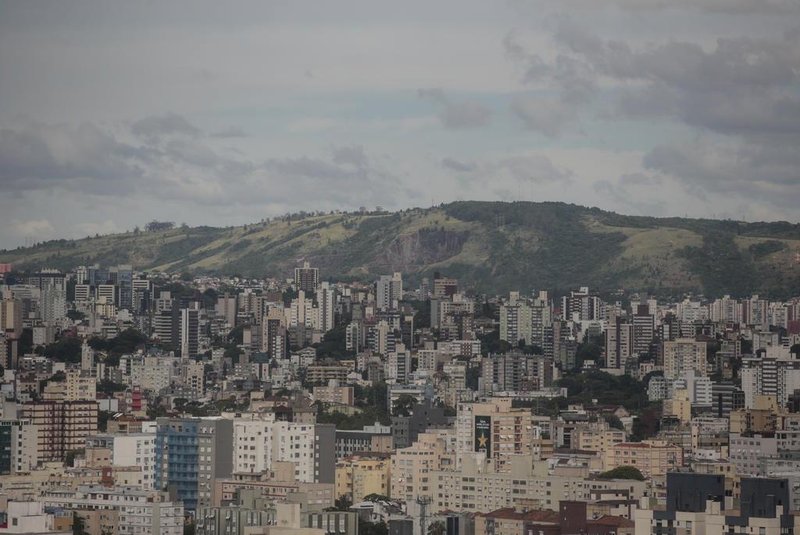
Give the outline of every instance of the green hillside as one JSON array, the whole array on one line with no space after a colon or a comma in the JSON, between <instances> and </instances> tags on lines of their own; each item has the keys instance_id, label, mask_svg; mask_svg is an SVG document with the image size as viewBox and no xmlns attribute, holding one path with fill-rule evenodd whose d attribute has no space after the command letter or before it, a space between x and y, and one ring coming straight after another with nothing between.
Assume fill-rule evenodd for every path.
<instances>
[{"instance_id":1,"label":"green hillside","mask_svg":"<svg viewBox=\"0 0 800 535\"><path fill-rule=\"evenodd\" d=\"M394 271L403 271L411 281L438 271L461 279L471 290L495 292L538 289L562 290L585 284L605 291L621 288L673 294L685 291L703 291L709 295L758 293L778 297L800 294L800 225L785 223L750 223L730 221L625 216L597 209L559 203L458 202L429 209L414 209L391 213L348 213L290 217L234 228L186 227L156 232L133 232L75 240L55 240L32 247L0 252L0 262L12 262L19 270L46 267L69 269L82 264L133 264L137 269L249 276L290 276L292 268L304 259L321 268L323 278L365 280Z\"/></svg>"}]
</instances>

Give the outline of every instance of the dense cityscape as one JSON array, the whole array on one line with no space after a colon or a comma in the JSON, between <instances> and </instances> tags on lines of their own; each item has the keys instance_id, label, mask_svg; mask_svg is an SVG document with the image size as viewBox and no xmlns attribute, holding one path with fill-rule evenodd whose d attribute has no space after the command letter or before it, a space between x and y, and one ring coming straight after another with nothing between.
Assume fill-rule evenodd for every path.
<instances>
[{"instance_id":1,"label":"dense cityscape","mask_svg":"<svg viewBox=\"0 0 800 535\"><path fill-rule=\"evenodd\" d=\"M471 535L697 533L794 533L800 524L793 512L800 509L800 298L773 300L760 297L690 296L674 301L622 290L600 294L585 286L560 294L524 288L501 296L470 293L446 273L435 273L412 284L398 271L371 281L342 282L302 260L285 279L248 279L136 271L129 265L88 265L65 273L54 269L22 272L1 264L0 498L3 506L1 533L169 534L334 534Z\"/></svg>"},{"instance_id":2,"label":"dense cityscape","mask_svg":"<svg viewBox=\"0 0 800 535\"><path fill-rule=\"evenodd\" d=\"M800 0L0 0L0 535L800 535Z\"/></svg>"}]
</instances>

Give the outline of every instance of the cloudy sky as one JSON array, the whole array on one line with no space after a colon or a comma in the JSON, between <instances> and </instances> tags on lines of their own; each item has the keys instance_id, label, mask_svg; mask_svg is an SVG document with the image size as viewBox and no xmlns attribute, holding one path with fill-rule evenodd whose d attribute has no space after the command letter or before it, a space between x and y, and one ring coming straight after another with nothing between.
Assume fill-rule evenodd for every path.
<instances>
[{"instance_id":1,"label":"cloudy sky","mask_svg":"<svg viewBox=\"0 0 800 535\"><path fill-rule=\"evenodd\" d=\"M800 8L798 0L521 0L385 1L379 0L137 1L0 1L0 247L15 247L31 237L37 240L127 230L153 219L212 225L242 224L289 211L421 206L456 200L560 200L632 214L800 220Z\"/></svg>"}]
</instances>

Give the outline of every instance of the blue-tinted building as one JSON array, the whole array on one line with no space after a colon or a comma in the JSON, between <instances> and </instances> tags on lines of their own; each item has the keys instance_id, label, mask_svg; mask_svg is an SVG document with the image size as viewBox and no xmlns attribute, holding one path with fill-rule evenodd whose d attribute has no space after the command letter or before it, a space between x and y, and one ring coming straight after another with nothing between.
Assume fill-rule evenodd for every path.
<instances>
[{"instance_id":1,"label":"blue-tinted building","mask_svg":"<svg viewBox=\"0 0 800 535\"><path fill-rule=\"evenodd\" d=\"M214 417L210 418L157 418L155 478L156 486L159 490L168 490L174 498L183 501L186 511L195 511L198 506L210 506L212 501L214 478L230 477L232 469L233 427L231 420Z\"/></svg>"}]
</instances>

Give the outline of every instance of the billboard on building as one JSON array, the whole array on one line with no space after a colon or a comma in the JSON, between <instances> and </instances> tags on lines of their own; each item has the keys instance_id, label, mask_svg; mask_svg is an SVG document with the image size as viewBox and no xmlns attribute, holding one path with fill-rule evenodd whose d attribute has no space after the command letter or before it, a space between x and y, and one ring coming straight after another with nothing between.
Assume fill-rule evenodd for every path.
<instances>
[{"instance_id":1,"label":"billboard on building","mask_svg":"<svg viewBox=\"0 0 800 535\"><path fill-rule=\"evenodd\" d=\"M491 416L474 416L474 450L486 452L487 456L491 451Z\"/></svg>"}]
</instances>

